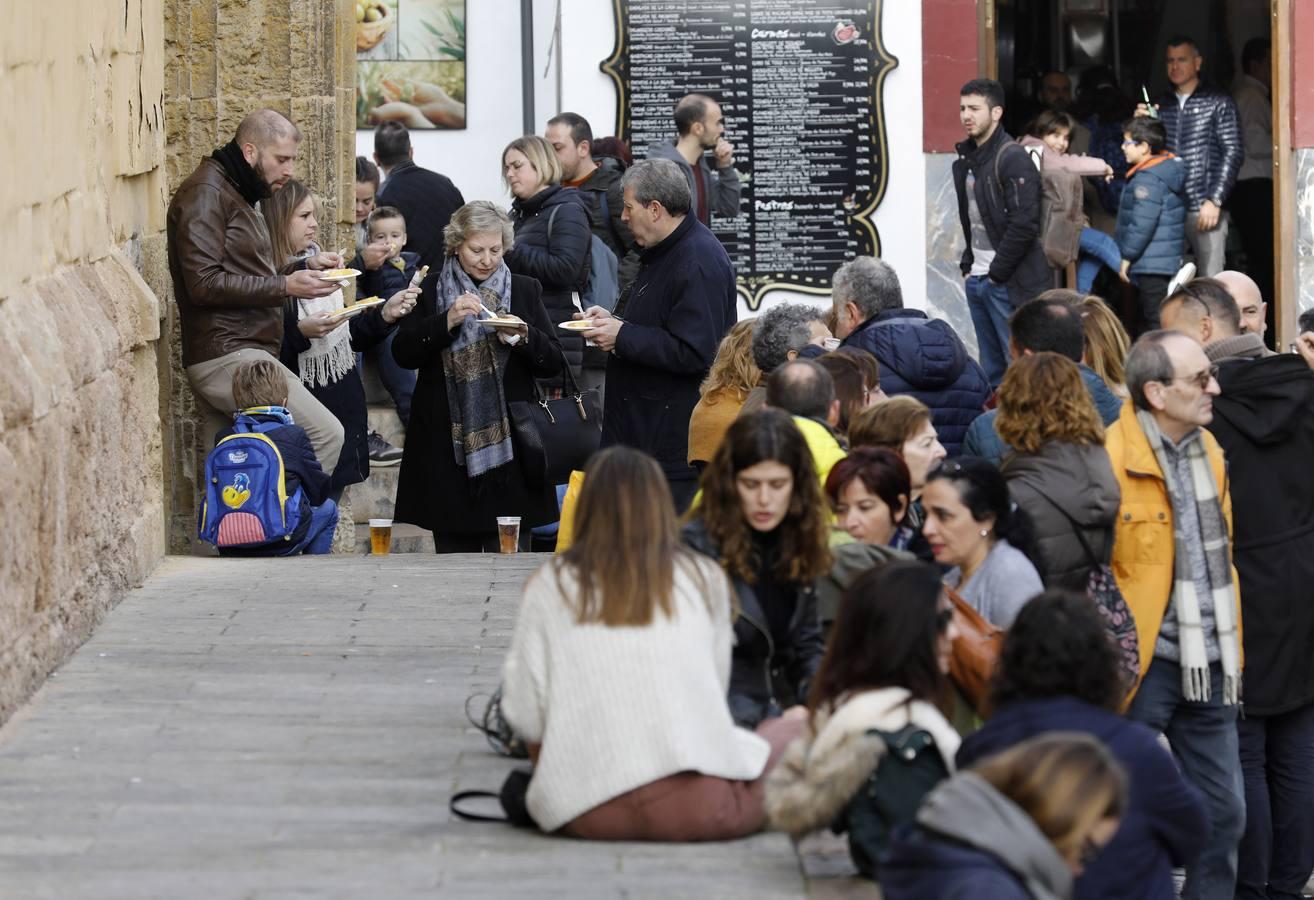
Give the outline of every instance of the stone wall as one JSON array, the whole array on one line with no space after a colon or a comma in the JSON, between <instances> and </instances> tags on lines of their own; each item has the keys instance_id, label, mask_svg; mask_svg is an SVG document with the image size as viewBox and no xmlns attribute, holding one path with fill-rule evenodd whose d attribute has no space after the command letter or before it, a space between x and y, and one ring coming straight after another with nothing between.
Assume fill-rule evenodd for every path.
<instances>
[{"instance_id":1,"label":"stone wall","mask_svg":"<svg viewBox=\"0 0 1314 900\"><path fill-rule=\"evenodd\" d=\"M162 231L165 209L162 30L162 0L47 0L9 5L0 41L0 103L8 126L0 136L0 151L8 176L0 182L0 219L7 223L0 261L0 722L86 637L121 592L147 575L164 551L156 346L160 333L160 305L139 272L144 244Z\"/></svg>"},{"instance_id":2,"label":"stone wall","mask_svg":"<svg viewBox=\"0 0 1314 900\"><path fill-rule=\"evenodd\" d=\"M193 171L200 159L231 139L241 118L254 109L269 107L289 116L304 133L295 175L322 198L321 242L328 247L343 247L354 213L354 0L164 0L166 164L168 195ZM165 243L161 234L146 250L146 277L166 304L165 335L160 358L161 414L164 426L169 549L173 552L187 552L195 530L196 476L212 436L204 434L194 400L181 369L178 322L169 279Z\"/></svg>"}]
</instances>

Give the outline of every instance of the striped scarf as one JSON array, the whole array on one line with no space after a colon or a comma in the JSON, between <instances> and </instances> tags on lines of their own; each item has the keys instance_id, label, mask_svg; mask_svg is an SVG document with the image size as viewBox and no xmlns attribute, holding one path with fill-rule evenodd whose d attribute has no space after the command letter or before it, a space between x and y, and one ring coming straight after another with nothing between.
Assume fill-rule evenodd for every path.
<instances>
[{"instance_id":1,"label":"striped scarf","mask_svg":"<svg viewBox=\"0 0 1314 900\"><path fill-rule=\"evenodd\" d=\"M1213 603L1214 617L1223 675L1223 705L1236 705L1239 701L1241 684L1240 649L1237 619L1238 600L1231 573L1230 543L1219 494L1202 436L1183 448L1188 458ZM1184 699L1191 702L1207 702L1211 694L1210 668L1197 591L1181 523L1174 517L1174 578L1172 598L1178 621ZM1167 490L1173 495L1179 490L1173 469L1166 455L1163 436L1151 413L1143 410L1137 412L1138 423L1148 440L1163 473Z\"/></svg>"},{"instance_id":2,"label":"striped scarf","mask_svg":"<svg viewBox=\"0 0 1314 900\"><path fill-rule=\"evenodd\" d=\"M510 350L476 322L476 317L470 316L463 321L452 344L441 352L451 419L451 438L456 463L467 469L467 477L472 480L512 461L513 455L503 378ZM497 314L508 313L510 309L511 275L505 263L477 287L454 255L449 257L439 275L437 291L437 314L444 319L458 297L467 292L477 295L488 309Z\"/></svg>"}]
</instances>

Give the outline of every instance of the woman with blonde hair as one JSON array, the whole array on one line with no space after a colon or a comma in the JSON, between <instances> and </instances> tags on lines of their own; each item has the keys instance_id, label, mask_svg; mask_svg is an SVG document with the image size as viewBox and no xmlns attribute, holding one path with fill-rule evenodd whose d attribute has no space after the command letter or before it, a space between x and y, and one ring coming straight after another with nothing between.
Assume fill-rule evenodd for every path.
<instances>
[{"instance_id":1,"label":"woman with blonde hair","mask_svg":"<svg viewBox=\"0 0 1314 900\"><path fill-rule=\"evenodd\" d=\"M774 759L803 727L802 719L776 720L754 732L735 726L725 698L730 684L734 599L726 576L714 562L682 545L668 484L656 461L635 449L617 446L598 452L587 465L574 542L567 552L545 564L528 580L503 671L502 712L517 735L528 743L535 765L526 796L527 809L540 829L590 840L724 841L757 831L764 822L765 775Z\"/></svg>"},{"instance_id":2,"label":"woman with blonde hair","mask_svg":"<svg viewBox=\"0 0 1314 900\"><path fill-rule=\"evenodd\" d=\"M1079 308L1086 340L1086 364L1101 377L1116 394L1124 399L1129 396L1125 382L1124 363L1132 342L1120 319L1100 297L1086 294L1080 301Z\"/></svg>"},{"instance_id":3,"label":"woman with blonde hair","mask_svg":"<svg viewBox=\"0 0 1314 900\"><path fill-rule=\"evenodd\" d=\"M579 299L589 280L592 235L588 210L578 190L561 186L562 170L552 145L538 135L526 135L509 142L501 157L503 181L513 196L511 213L515 234L514 246L507 250L505 261L512 273L537 278L542 288L541 301L553 326L572 319L574 313L585 307ZM561 333L560 340L568 364L583 388L601 385L607 357L596 349L586 352L581 335Z\"/></svg>"},{"instance_id":4,"label":"woman with blonde hair","mask_svg":"<svg viewBox=\"0 0 1314 900\"><path fill-rule=\"evenodd\" d=\"M1075 879L1113 837L1127 804L1127 775L1101 742L1085 734L1054 732L1026 741L948 779L928 794L911 830L897 833L890 850L882 859L880 881L886 900L966 900L973 897L994 900L1067 900L1073 896Z\"/></svg>"},{"instance_id":5,"label":"woman with blonde hair","mask_svg":"<svg viewBox=\"0 0 1314 900\"><path fill-rule=\"evenodd\" d=\"M457 210L444 230L446 259L438 275L436 297L423 296L418 315L406 319L394 340L393 355L400 366L419 370L401 468L394 517L433 531L436 552L480 552L498 549L497 516L521 516L521 545L527 549L532 528L558 520L559 510L553 485L539 482L540 473L525 446L514 446L510 403L535 399L533 380L558 375L564 365L556 331L543 307L539 282L511 273L502 257L514 242L511 223L505 211L486 201L471 201ZM515 326L494 329L479 322L490 314L518 321Z\"/></svg>"},{"instance_id":6,"label":"woman with blonde hair","mask_svg":"<svg viewBox=\"0 0 1314 900\"><path fill-rule=\"evenodd\" d=\"M1014 449L1001 466L1014 502L1028 514L1034 526L1040 558L1039 573L1046 586L1085 591L1092 567L1107 563L1112 549L1114 525L1120 502L1120 490L1103 443L1105 431L1076 364L1057 353L1039 353L1018 358L1006 373L999 389L996 428L1001 438Z\"/></svg>"},{"instance_id":7,"label":"woman with blonde hair","mask_svg":"<svg viewBox=\"0 0 1314 900\"><path fill-rule=\"evenodd\" d=\"M752 355L752 340L756 319L745 319L734 325L722 340L708 373L700 388L700 398L690 418L688 444L688 463L700 469L711 460L727 430L738 415L750 392L761 382L762 374Z\"/></svg>"}]
</instances>

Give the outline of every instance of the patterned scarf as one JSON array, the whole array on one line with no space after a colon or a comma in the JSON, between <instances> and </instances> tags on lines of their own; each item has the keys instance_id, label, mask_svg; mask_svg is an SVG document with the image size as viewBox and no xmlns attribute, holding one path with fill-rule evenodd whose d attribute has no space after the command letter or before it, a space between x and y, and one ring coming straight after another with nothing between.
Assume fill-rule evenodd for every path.
<instances>
[{"instance_id":1,"label":"patterned scarf","mask_svg":"<svg viewBox=\"0 0 1314 900\"><path fill-rule=\"evenodd\" d=\"M1216 631L1224 680L1222 701L1224 705L1237 705L1240 693L1240 654L1236 619L1237 597L1231 574L1230 543L1219 494L1202 436L1183 448L1188 458L1212 596ZM1178 621L1184 699L1191 702L1208 702L1211 692L1210 669L1194 577L1181 523L1174 517L1174 581L1172 597ZM1163 473L1167 490L1173 495L1179 490L1173 469L1166 456L1163 436L1151 413L1142 410L1137 412L1138 423L1148 440Z\"/></svg>"},{"instance_id":2,"label":"patterned scarf","mask_svg":"<svg viewBox=\"0 0 1314 900\"><path fill-rule=\"evenodd\" d=\"M503 379L510 350L470 316L462 323L453 344L441 351L451 418L451 436L456 463L466 469L471 480L512 461L513 455ZM511 273L504 263L481 285L476 286L454 256L449 256L439 276L437 291L437 315L445 317L460 295L467 292L477 295L489 310L499 315L510 311Z\"/></svg>"},{"instance_id":3,"label":"patterned scarf","mask_svg":"<svg viewBox=\"0 0 1314 900\"><path fill-rule=\"evenodd\" d=\"M300 379L308 388L325 387L339 381L355 367L355 355L351 346L351 325L338 328L321 338L311 338L309 349L298 354L297 363ZM319 312L333 313L344 308L344 293L340 288L328 296L314 299L295 298L291 301L297 304L297 321ZM321 249L313 242L297 258L309 258L319 253Z\"/></svg>"}]
</instances>

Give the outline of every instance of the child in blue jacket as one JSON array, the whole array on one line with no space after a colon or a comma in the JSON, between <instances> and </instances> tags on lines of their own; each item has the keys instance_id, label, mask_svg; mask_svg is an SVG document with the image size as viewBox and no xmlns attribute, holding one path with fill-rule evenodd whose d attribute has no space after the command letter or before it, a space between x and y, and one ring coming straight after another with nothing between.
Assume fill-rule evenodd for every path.
<instances>
[{"instance_id":1,"label":"child in blue jacket","mask_svg":"<svg viewBox=\"0 0 1314 900\"><path fill-rule=\"evenodd\" d=\"M357 297L391 297L409 285L420 264L419 254L400 249L407 243L406 223L402 213L394 207L382 206L374 209L364 222L367 243L371 245L386 243L392 251L378 269L362 271L357 284ZM411 403L417 376L415 371L403 368L393 360L392 345L396 332L395 329L378 345L366 353L377 363L380 379L394 401L398 415L404 428L408 425ZM381 437L370 435L370 462L375 465L392 465L400 460L401 450L383 446ZM364 354L358 354L358 366L362 363Z\"/></svg>"},{"instance_id":2,"label":"child in blue jacket","mask_svg":"<svg viewBox=\"0 0 1314 900\"><path fill-rule=\"evenodd\" d=\"M247 424L278 422L279 426L263 433L274 443L283 459L285 489L290 498L299 486L303 489L303 505L299 522L289 541L279 540L258 546L220 549L221 556L287 556L301 554L327 554L330 549L338 517L338 508L329 495L331 478L322 468L304 429L295 424L286 408L288 371L272 360L258 360L240 365L233 374L232 388L236 411L234 418ZM216 434L215 443L238 431L231 426Z\"/></svg>"},{"instance_id":3,"label":"child in blue jacket","mask_svg":"<svg viewBox=\"0 0 1314 900\"><path fill-rule=\"evenodd\" d=\"M1140 116L1124 123L1122 149L1129 166L1128 182L1122 193L1116 224L1115 239L1123 258L1122 273L1136 285L1142 311L1142 331L1160 328L1159 310L1171 278L1182 266L1186 227L1185 164L1166 150L1166 130L1160 120Z\"/></svg>"}]
</instances>

